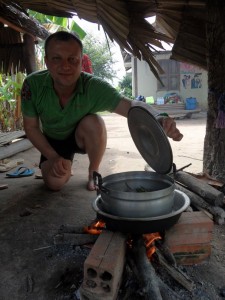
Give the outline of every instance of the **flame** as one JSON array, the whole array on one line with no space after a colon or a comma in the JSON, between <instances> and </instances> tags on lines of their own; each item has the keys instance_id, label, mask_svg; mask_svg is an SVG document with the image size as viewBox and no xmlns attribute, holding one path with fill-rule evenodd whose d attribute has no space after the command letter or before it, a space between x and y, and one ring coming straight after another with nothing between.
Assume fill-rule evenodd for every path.
<instances>
[{"instance_id":1,"label":"flame","mask_svg":"<svg viewBox=\"0 0 225 300\"><path fill-rule=\"evenodd\" d=\"M91 225L84 227L83 231L86 233L93 234L93 235L97 235L101 233L103 228L105 228L105 222L101 220L96 220L98 221L94 221Z\"/></svg>"},{"instance_id":2,"label":"flame","mask_svg":"<svg viewBox=\"0 0 225 300\"><path fill-rule=\"evenodd\" d=\"M143 234L144 241L146 246L146 251L148 258L152 258L150 257L155 253L156 249L153 243L155 240L162 239L162 238L158 232L154 233L146 234Z\"/></svg>"}]
</instances>

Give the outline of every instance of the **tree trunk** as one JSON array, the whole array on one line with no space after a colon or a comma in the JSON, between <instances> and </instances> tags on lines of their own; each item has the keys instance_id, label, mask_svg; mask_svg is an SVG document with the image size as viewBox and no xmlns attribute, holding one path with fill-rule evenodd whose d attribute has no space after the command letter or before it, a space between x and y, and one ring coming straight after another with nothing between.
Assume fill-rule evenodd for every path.
<instances>
[{"instance_id":1,"label":"tree trunk","mask_svg":"<svg viewBox=\"0 0 225 300\"><path fill-rule=\"evenodd\" d=\"M225 109L223 113L221 110L221 106L217 106L220 104L225 108L225 18L224 19L225 11L225 0L207 0L208 20L206 28L207 41L208 77L208 86L209 90L208 99L208 111L206 127L206 132L204 144L203 169L213 177L224 182L225 182L225 170L224 166L225 162ZM218 115L220 112L220 121L218 125Z\"/></svg>"}]
</instances>

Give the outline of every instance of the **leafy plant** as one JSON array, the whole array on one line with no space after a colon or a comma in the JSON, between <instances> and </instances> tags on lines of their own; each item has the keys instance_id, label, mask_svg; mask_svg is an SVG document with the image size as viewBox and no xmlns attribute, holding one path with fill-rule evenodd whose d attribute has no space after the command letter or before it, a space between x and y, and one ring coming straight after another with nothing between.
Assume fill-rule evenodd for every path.
<instances>
[{"instance_id":1,"label":"leafy plant","mask_svg":"<svg viewBox=\"0 0 225 300\"><path fill-rule=\"evenodd\" d=\"M94 75L100 78L107 80L108 82L112 82L113 79L116 74L112 67L115 62L114 61L109 47L111 46L105 41L107 40L103 41L98 40L95 36L89 34L84 38L83 43L83 52L89 55L90 59L91 59L93 71Z\"/></svg>"},{"instance_id":2,"label":"leafy plant","mask_svg":"<svg viewBox=\"0 0 225 300\"><path fill-rule=\"evenodd\" d=\"M0 74L0 131L6 132L17 129L22 129L22 124L21 120L22 118L20 108L20 93L24 77L23 73L18 73L12 76Z\"/></svg>"},{"instance_id":3,"label":"leafy plant","mask_svg":"<svg viewBox=\"0 0 225 300\"><path fill-rule=\"evenodd\" d=\"M79 36L81 40L86 36L86 32L72 19L65 18L61 17L46 15L30 10L29 11L29 15L33 17L43 25L47 30L51 32L55 32L61 30L65 30L72 31L76 32Z\"/></svg>"},{"instance_id":4,"label":"leafy plant","mask_svg":"<svg viewBox=\"0 0 225 300\"><path fill-rule=\"evenodd\" d=\"M135 98L132 95L132 78L128 73L127 76L126 74L120 82L119 82L118 86L118 90L125 96L131 99Z\"/></svg>"}]
</instances>

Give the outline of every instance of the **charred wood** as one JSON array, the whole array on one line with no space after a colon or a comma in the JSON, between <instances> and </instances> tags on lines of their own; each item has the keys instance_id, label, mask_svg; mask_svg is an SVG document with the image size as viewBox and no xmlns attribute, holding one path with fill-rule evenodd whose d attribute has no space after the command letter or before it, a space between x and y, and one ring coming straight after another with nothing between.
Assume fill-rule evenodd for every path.
<instances>
[{"instance_id":1,"label":"charred wood","mask_svg":"<svg viewBox=\"0 0 225 300\"><path fill-rule=\"evenodd\" d=\"M177 189L185 193L190 199L192 205L198 209L204 211L208 211L213 217L214 222L220 225L224 224L225 214L225 210L220 207L212 206L201 197L178 183L175 184L176 189Z\"/></svg>"},{"instance_id":2,"label":"charred wood","mask_svg":"<svg viewBox=\"0 0 225 300\"><path fill-rule=\"evenodd\" d=\"M177 265L176 260L173 254L169 249L162 241L163 240L155 240L155 245L157 248L162 254L169 264L171 264L171 265L176 267Z\"/></svg>"},{"instance_id":3,"label":"charred wood","mask_svg":"<svg viewBox=\"0 0 225 300\"><path fill-rule=\"evenodd\" d=\"M146 248L144 244L144 240L141 236L140 238L134 241L132 250L134 263L133 265L134 271L136 267L136 272L138 280L142 286L143 291L144 291L146 296L145 299L149 299L150 294L152 300L161 300L162 298L159 288L159 282L156 274L155 271L146 254Z\"/></svg>"},{"instance_id":4,"label":"charred wood","mask_svg":"<svg viewBox=\"0 0 225 300\"><path fill-rule=\"evenodd\" d=\"M135 241L128 257L129 262L133 271L134 272L139 283L142 288L143 299L160 300L177 300L181 298L160 279L157 275L155 270L146 254L146 249L142 236Z\"/></svg>"},{"instance_id":5,"label":"charred wood","mask_svg":"<svg viewBox=\"0 0 225 300\"><path fill-rule=\"evenodd\" d=\"M193 290L195 286L193 281L185 274L178 268L169 264L168 263L161 253L159 249L156 248L156 254L158 258L159 262L165 269L173 279L174 279L186 289L189 291L191 291Z\"/></svg>"},{"instance_id":6,"label":"charred wood","mask_svg":"<svg viewBox=\"0 0 225 300\"><path fill-rule=\"evenodd\" d=\"M216 206L223 206L224 202L224 194L208 184L193 176L185 172L181 171L180 171L175 174L175 180L186 186L189 190L195 193L201 197L204 198L205 201L211 205Z\"/></svg>"}]
</instances>

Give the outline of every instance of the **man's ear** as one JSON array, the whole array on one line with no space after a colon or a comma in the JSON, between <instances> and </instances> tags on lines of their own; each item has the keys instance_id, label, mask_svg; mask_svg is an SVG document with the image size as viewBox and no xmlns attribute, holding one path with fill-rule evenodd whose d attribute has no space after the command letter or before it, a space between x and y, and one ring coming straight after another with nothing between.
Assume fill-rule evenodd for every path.
<instances>
[{"instance_id":1,"label":"man's ear","mask_svg":"<svg viewBox=\"0 0 225 300\"><path fill-rule=\"evenodd\" d=\"M45 64L47 67L48 63L48 60L46 54L44 57Z\"/></svg>"}]
</instances>

